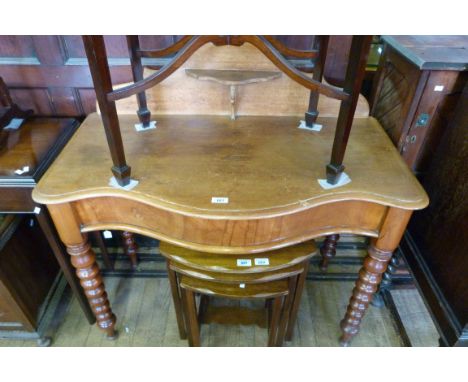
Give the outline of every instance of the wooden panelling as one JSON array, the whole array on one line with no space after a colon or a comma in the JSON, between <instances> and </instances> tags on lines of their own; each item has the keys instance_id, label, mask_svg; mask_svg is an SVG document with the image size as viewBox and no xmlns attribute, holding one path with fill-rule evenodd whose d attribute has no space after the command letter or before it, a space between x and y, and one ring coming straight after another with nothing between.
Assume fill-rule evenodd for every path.
<instances>
[{"instance_id":1,"label":"wooden panelling","mask_svg":"<svg viewBox=\"0 0 468 382\"><path fill-rule=\"evenodd\" d=\"M31 36L0 36L0 55L4 60L8 58L35 58L36 54L32 38Z\"/></svg>"},{"instance_id":2,"label":"wooden panelling","mask_svg":"<svg viewBox=\"0 0 468 382\"><path fill-rule=\"evenodd\" d=\"M395 145L401 149L400 138L405 130L409 128L406 119L420 76L420 71L400 56L388 46L381 63L381 67L378 80L376 83L376 92L371 111L372 115L377 118Z\"/></svg>"},{"instance_id":3,"label":"wooden panelling","mask_svg":"<svg viewBox=\"0 0 468 382\"><path fill-rule=\"evenodd\" d=\"M13 100L23 107L31 107L37 115L83 116L96 110L95 103L95 96L82 41L80 36L0 36L0 75L11 89ZM105 40L111 68L112 80L114 84L129 82L131 78L126 41L125 36L106 36ZM334 52L329 73L337 68L342 71L337 74L333 74L333 78L344 78L344 70L347 62L339 63L343 56L339 51L349 49L349 45L344 44L340 36L334 36L329 51ZM169 46L182 37L173 35L140 36L141 47L145 49L159 49ZM277 36L283 43L292 48L304 50L311 48L315 36Z\"/></svg>"},{"instance_id":4,"label":"wooden panelling","mask_svg":"<svg viewBox=\"0 0 468 382\"><path fill-rule=\"evenodd\" d=\"M55 110L51 101L50 96L48 89L44 88L14 88L9 91L14 102L21 106L24 109L33 109L35 114L42 115L53 115Z\"/></svg>"}]
</instances>

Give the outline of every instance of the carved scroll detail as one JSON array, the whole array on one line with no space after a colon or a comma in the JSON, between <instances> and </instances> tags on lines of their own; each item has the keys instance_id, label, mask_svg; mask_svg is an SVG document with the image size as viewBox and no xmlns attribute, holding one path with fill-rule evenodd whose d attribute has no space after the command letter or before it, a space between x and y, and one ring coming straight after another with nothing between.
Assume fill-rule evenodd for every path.
<instances>
[{"instance_id":1,"label":"carved scroll detail","mask_svg":"<svg viewBox=\"0 0 468 382\"><path fill-rule=\"evenodd\" d=\"M107 94L107 101L116 101L141 92L161 82L169 76L175 71L194 53L202 46L210 42L218 46L225 45L229 45L240 46L247 42L253 45L264 54L267 58L290 78L310 90L313 90L329 97L341 100L347 100L350 96L343 91L329 85L324 84L313 79L306 75L296 68L286 59L281 54L265 37L246 35L244 36L194 36L181 48L173 59L159 70L150 76L133 84L115 90Z\"/></svg>"}]
</instances>

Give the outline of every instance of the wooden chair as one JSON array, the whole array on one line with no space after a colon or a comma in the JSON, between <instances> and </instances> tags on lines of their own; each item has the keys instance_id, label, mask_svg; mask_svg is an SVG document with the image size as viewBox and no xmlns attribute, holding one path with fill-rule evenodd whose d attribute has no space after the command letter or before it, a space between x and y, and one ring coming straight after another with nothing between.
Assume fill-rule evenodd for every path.
<instances>
[{"instance_id":1,"label":"wooden chair","mask_svg":"<svg viewBox=\"0 0 468 382\"><path fill-rule=\"evenodd\" d=\"M268 36L186 36L171 46L158 50L146 50L140 48L137 36L128 36L128 42L134 83L114 90L112 85L103 36L84 36L83 38L91 72L113 163L112 172L120 186L129 185L131 169L126 160L115 102L116 101L136 94L138 101L138 116L144 128L149 125L151 115L146 102L145 90L163 81L181 66L194 52L207 43L212 43L217 46L228 45L239 46L248 43L256 47L287 76L311 91L308 111L306 113L306 121L310 126L317 117L316 105L319 94L338 99L341 103L330 162L326 167L326 175L328 183L337 184L344 169L343 161L361 85L365 71L366 59L371 40L371 36L354 36L351 47L350 57L343 90L320 82L326 55L327 39L317 39L319 45L313 50L306 52L290 49ZM142 57L166 57L174 54L173 59L149 77L143 78ZM300 57L305 56L316 61L313 78L305 74L285 58L284 54Z\"/></svg>"},{"instance_id":2,"label":"wooden chair","mask_svg":"<svg viewBox=\"0 0 468 382\"><path fill-rule=\"evenodd\" d=\"M197 312L195 300L195 292L205 296L214 296L235 299L272 299L270 317L268 346L281 346L284 339L291 340L310 259L317 251L314 241L310 241L283 249L252 255L241 255L237 256L207 253L183 248L164 242L160 243L160 251L167 259L167 266L179 331L181 339L188 338L190 346L200 346L200 321L204 319L209 299L201 298L200 306Z\"/></svg>"},{"instance_id":3,"label":"wooden chair","mask_svg":"<svg viewBox=\"0 0 468 382\"><path fill-rule=\"evenodd\" d=\"M13 118L20 118L25 119L29 117L33 114L33 110L23 110L17 105L13 101L10 95L9 90L2 78L0 76L0 130L7 126Z\"/></svg>"}]
</instances>

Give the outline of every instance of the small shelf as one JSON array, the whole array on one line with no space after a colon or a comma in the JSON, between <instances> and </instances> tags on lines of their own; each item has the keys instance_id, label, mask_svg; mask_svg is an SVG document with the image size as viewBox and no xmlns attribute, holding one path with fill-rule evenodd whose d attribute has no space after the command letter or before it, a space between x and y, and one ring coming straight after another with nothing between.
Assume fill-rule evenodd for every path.
<instances>
[{"instance_id":1,"label":"small shelf","mask_svg":"<svg viewBox=\"0 0 468 382\"><path fill-rule=\"evenodd\" d=\"M278 71L265 71L243 70L227 70L205 69L186 69L185 71L187 75L196 79L204 81L210 81L225 85L230 86L231 119L234 120L236 117L235 113L236 107L236 100L237 86L242 85L264 82L272 80L281 77L282 73Z\"/></svg>"}]
</instances>

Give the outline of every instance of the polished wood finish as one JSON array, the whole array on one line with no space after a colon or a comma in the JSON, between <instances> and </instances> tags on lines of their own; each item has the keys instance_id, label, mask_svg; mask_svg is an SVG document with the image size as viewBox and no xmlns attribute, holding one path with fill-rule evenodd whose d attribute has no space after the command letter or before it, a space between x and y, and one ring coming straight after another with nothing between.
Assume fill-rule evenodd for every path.
<instances>
[{"instance_id":1,"label":"polished wood finish","mask_svg":"<svg viewBox=\"0 0 468 382\"><path fill-rule=\"evenodd\" d=\"M371 115L377 118L387 132L405 160L414 172L425 172L448 125L464 85L468 79L468 57L465 52L468 45L468 37L464 36L384 36L384 51L381 58L373 90Z\"/></svg>"},{"instance_id":2,"label":"polished wood finish","mask_svg":"<svg viewBox=\"0 0 468 382\"><path fill-rule=\"evenodd\" d=\"M272 80L280 77L282 72L274 71L269 71L253 70L249 71L245 70L224 70L214 69L210 70L202 69L186 69L185 73L189 76L200 80L211 81L226 85L239 85L252 84Z\"/></svg>"},{"instance_id":3,"label":"polished wood finish","mask_svg":"<svg viewBox=\"0 0 468 382\"><path fill-rule=\"evenodd\" d=\"M320 264L320 268L322 271L326 271L328 267L328 263L330 259L334 257L336 254L336 249L337 241L339 240L340 236L341 235L335 234L326 237L322 246L320 250L321 256L322 254L322 259Z\"/></svg>"},{"instance_id":4,"label":"polished wood finish","mask_svg":"<svg viewBox=\"0 0 468 382\"><path fill-rule=\"evenodd\" d=\"M0 215L0 337L4 337L4 335L20 337L23 332L34 332L38 333L40 321L47 306L47 297L58 275L59 268L39 227L32 217L27 217L19 215Z\"/></svg>"},{"instance_id":5,"label":"polished wood finish","mask_svg":"<svg viewBox=\"0 0 468 382\"><path fill-rule=\"evenodd\" d=\"M213 82L202 82L187 76L186 72L191 70L216 71L278 72L277 67L265 56L253 46L249 44L245 44L239 47L231 46L223 46L219 47L207 43L194 53L183 65L164 81L152 88L145 91L148 107L153 114L184 114L225 115L229 113L224 101L228 96L225 89ZM273 81L260 82L253 86L243 86L238 89L238 102L236 114L240 116L266 115L277 116L296 116L298 120L303 118L304 112L308 107L310 99L310 92L287 76L283 75ZM326 97L318 97L318 108L322 117L335 117L339 114L340 101ZM138 107L135 96L115 102L118 114L133 114ZM369 107L365 98L361 94L356 108L355 117L369 117ZM143 77L148 77L155 73L153 69L145 68Z\"/></svg>"},{"instance_id":6,"label":"polished wood finish","mask_svg":"<svg viewBox=\"0 0 468 382\"><path fill-rule=\"evenodd\" d=\"M97 325L106 332L109 339L116 339L116 332L114 328L116 320L110 306L99 269L95 260L95 255L86 239L86 236L83 236L83 240L76 244L71 244L67 245L67 251L71 257L71 263L76 269L76 273L88 299L90 305L96 317Z\"/></svg>"},{"instance_id":7,"label":"polished wood finish","mask_svg":"<svg viewBox=\"0 0 468 382\"><path fill-rule=\"evenodd\" d=\"M225 285L221 282L211 282L188 276L182 275L179 283L182 294L182 302L184 309L187 325L188 338L190 346L200 346L200 323L198 323L194 292L212 296L220 296L237 299L244 299L248 298L253 299L262 298L273 299L272 315L269 329L268 346L281 346L283 341L282 337L287 324L290 311L286 301L290 303L292 298L290 292L288 280L282 280L265 283L247 284L242 288L237 285L229 284Z\"/></svg>"},{"instance_id":8,"label":"polished wood finish","mask_svg":"<svg viewBox=\"0 0 468 382\"><path fill-rule=\"evenodd\" d=\"M315 38L314 43L314 48L316 48L319 53L315 60L313 62L314 69L313 70L313 77L317 82L322 82L324 68L327 55L328 44L329 40L329 36L320 36ZM319 113L318 109L319 93L311 90L309 100L308 110L305 115L305 122L307 126L312 127L316 121Z\"/></svg>"},{"instance_id":9,"label":"polished wood finish","mask_svg":"<svg viewBox=\"0 0 468 382\"><path fill-rule=\"evenodd\" d=\"M186 272L188 276L190 271L198 271L197 276L200 277L216 273L222 273L225 282L237 283L242 282L262 282L275 280L277 275L283 278L282 273L285 270L293 270L297 274L304 265L303 263L308 260L318 252L314 242L310 241L281 249L265 252L260 255L255 254L247 255L243 255L241 259L250 260L253 266L245 266L240 268L237 263L237 255L231 255L211 254L196 250L190 250L186 248L170 244L164 241L160 243L160 250L161 254L171 261L173 266L178 268L180 273ZM269 264L260 266L255 266L255 258L264 256L269 258ZM207 280L216 281L212 278L206 277ZM233 276L232 280L229 279L229 275Z\"/></svg>"},{"instance_id":10,"label":"polished wood finish","mask_svg":"<svg viewBox=\"0 0 468 382\"><path fill-rule=\"evenodd\" d=\"M281 72L252 70L251 71L243 70L222 70L186 69L185 71L188 76L195 78L199 80L212 81L221 84L230 86L231 119L236 119L236 104L237 86L242 85L251 84L263 82L275 79L281 77Z\"/></svg>"},{"instance_id":11,"label":"polished wood finish","mask_svg":"<svg viewBox=\"0 0 468 382\"><path fill-rule=\"evenodd\" d=\"M398 243L412 210L424 208L428 203L427 195L409 170L376 120L372 118L356 118L347 153L347 172L353 181L345 186L334 189L323 189L317 181L323 174L323 165L328 162L332 145L337 131L347 131L348 118L317 118L323 129L317 133L297 129L297 117L244 117L231 121L224 117L195 115L181 116L155 115L159 127L136 134L133 126L138 120L136 116L123 115L119 119L128 157L135 166L134 178L140 182L130 191L108 186L107 169L111 162L106 152L106 140L99 115L89 117L32 194L35 200L47 204L62 239L68 246L83 245L82 232L100 229L116 229L139 233L190 249L219 254L243 254L263 252L293 245L319 236L346 233L363 234L375 238L375 250L391 253ZM366 305L356 312L353 296L343 326L345 344L357 333ZM282 62L260 38L233 37L228 41L235 45L251 41L266 54L275 56L276 63ZM360 274L359 286L369 285L369 273L377 282L380 270L367 263ZM126 87L122 92L114 91L112 97L144 89L150 81L142 85ZM180 53L185 55L205 40L189 40L193 43ZM228 204L212 203L212 197L227 197ZM352 104L358 98L354 95L346 96ZM310 88L323 89L312 81ZM359 320L352 321L353 314L359 314ZM83 174L83 167L94 175ZM215 43L226 43L225 38ZM355 72L358 65L348 71ZM358 45L365 46L365 39ZM163 77L152 77L158 81ZM353 109L349 103L345 108Z\"/></svg>"},{"instance_id":12,"label":"polished wood finish","mask_svg":"<svg viewBox=\"0 0 468 382\"><path fill-rule=\"evenodd\" d=\"M169 262L166 262L167 266L168 277L170 285L173 303L177 321L179 336L182 339L186 339L187 337L186 325L185 322L182 303L182 293L180 289L179 284L177 280L177 275L175 271L170 267Z\"/></svg>"},{"instance_id":13,"label":"polished wood finish","mask_svg":"<svg viewBox=\"0 0 468 382\"><path fill-rule=\"evenodd\" d=\"M96 98L82 41L81 36L65 35L31 36L25 35L20 36L2 35L0 39L0 71L10 89L13 101L24 108L34 110L35 115L81 117L96 111ZM159 50L161 54L155 58L144 56L143 65L155 68L162 67L168 60L167 56L178 50L177 44L184 44L191 36L161 35L139 35L140 51L150 51ZM130 68L129 53L125 36L112 35L104 37L107 48L111 74L114 84L132 81L132 72ZM351 36L332 36L330 43L330 56L326 66L326 78L334 85L341 86L344 79ZM299 50L309 50L314 43L314 36L273 36L288 48ZM302 70L314 70L309 59L293 59L294 65ZM175 45L177 49L170 51L165 49Z\"/></svg>"},{"instance_id":14,"label":"polished wood finish","mask_svg":"<svg viewBox=\"0 0 468 382\"><path fill-rule=\"evenodd\" d=\"M124 245L123 243L125 253L129 258L133 269L136 269L138 265L137 250L138 249L137 245L135 241L134 235L132 232L124 231L122 234L124 241L123 239Z\"/></svg>"},{"instance_id":15,"label":"polished wood finish","mask_svg":"<svg viewBox=\"0 0 468 382\"><path fill-rule=\"evenodd\" d=\"M6 132L4 130L5 126L6 128L14 118L22 119L26 119L32 115L32 110L23 110L17 105L12 101L8 88L0 76L0 150L4 144Z\"/></svg>"},{"instance_id":16,"label":"polished wood finish","mask_svg":"<svg viewBox=\"0 0 468 382\"><path fill-rule=\"evenodd\" d=\"M468 230L468 173L466 165L468 161L468 112L468 82L461 95L453 117L439 145L426 174L422 177L421 181L431 198L431 203L427 210L415 213L402 246L404 256L410 267L440 333L443 346L466 346L468 342L468 290L466 286L468 242L467 234Z\"/></svg>"},{"instance_id":17,"label":"polished wood finish","mask_svg":"<svg viewBox=\"0 0 468 382\"><path fill-rule=\"evenodd\" d=\"M107 94L112 91L112 82L109 69L107 62L107 55L105 46L103 36L84 36L83 39L90 69L93 78L93 82L100 85L95 87L96 95L100 109L103 114L102 119L108 142L109 150L113 161L112 172L120 185L127 185L130 180L130 168L126 163L125 155L121 135L119 129L119 122L116 110L115 103L107 100Z\"/></svg>"},{"instance_id":18,"label":"polished wood finish","mask_svg":"<svg viewBox=\"0 0 468 382\"><path fill-rule=\"evenodd\" d=\"M350 56L354 58L348 64L343 91L315 79L317 75L321 81L322 67L325 61L324 54L318 62L319 66L313 78L306 75L295 67L263 36L244 35L242 36L194 36L184 45L170 61L155 73L143 79L142 72L141 60L136 58L136 48L131 46L138 38L129 38L131 58L131 63L134 67L134 78L141 78L132 84L113 90L103 36L84 36L83 38L94 82L113 163L112 171L119 185L124 186L130 183L130 169L125 160L125 156L116 109L115 101L137 94L140 113L143 99L146 108L145 90L158 84L171 75L201 47L208 43L212 43L216 46L228 45L241 46L248 42L259 50L286 75L304 87L314 92L342 101L340 108L330 162L326 168L326 178L328 183L335 184L339 181L344 168L342 164L357 104L359 93L364 75L371 40L371 36L353 36ZM309 109L315 107L317 95L312 94ZM309 115L306 119L310 124L311 118L315 120L316 116ZM231 88L231 99L235 98L234 88ZM322 47L326 48L326 39Z\"/></svg>"},{"instance_id":19,"label":"polished wood finish","mask_svg":"<svg viewBox=\"0 0 468 382\"><path fill-rule=\"evenodd\" d=\"M355 120L347 157L351 183L342 188L327 190L322 189L316 180L322 176L320 164L327 161L330 145L333 141L336 118L319 118L323 128L319 134L297 129L296 118L260 117L244 117L234 121L218 116L158 116L158 128L136 134L133 125L139 120L134 116L125 115L120 118L129 158L142 170L135 169L135 178L141 182L130 192L109 186L105 167L112 163L105 149L107 144L100 117L94 114L84 121L64 152L58 157L34 192L35 199L46 204L54 204L87 198L120 197L161 208L168 214L182 210L186 218L231 216L272 217L293 213L305 214L308 209L321 206L324 202L373 203L410 209L424 208L428 201L424 191L407 167L376 120L360 118ZM231 197L228 205L211 203L211 197L219 195ZM83 164L93 170L93 177L83 176ZM103 213L115 215L117 206L109 205ZM363 225L371 231L379 221ZM158 174L143 169L159 167ZM243 173L242 178L233 179L232 173ZM162 155L140 155L146 152L158 152ZM281 156L271 157L270 152L281 152ZM196 173L197 188L191 187ZM309 152L313 152L315 160L310 162ZM92 216L92 211L85 210L82 214ZM212 227L221 226L215 221L211 221ZM354 219L351 215L339 219ZM91 149L94 156L87 155ZM249 185L256 187L254 193ZM232 146L234 138L238 144ZM267 192L275 188L275 193Z\"/></svg>"},{"instance_id":20,"label":"polished wood finish","mask_svg":"<svg viewBox=\"0 0 468 382\"><path fill-rule=\"evenodd\" d=\"M64 247L59 238L47 211L43 206L39 206L31 199L31 191L58 154L76 130L79 124L75 119L67 118L29 118L18 130L9 130L5 145L0 152L0 212L6 212L34 214L67 280L82 308L90 324L95 322L94 316L84 295ZM15 171L19 169L23 169L24 165L30 169L19 176Z\"/></svg>"},{"instance_id":21,"label":"polished wood finish","mask_svg":"<svg viewBox=\"0 0 468 382\"><path fill-rule=\"evenodd\" d=\"M357 281L344 318L341 323L343 334L340 340L342 345L347 346L352 337L356 335L359 330L360 324L374 293L376 292L381 280L381 276L385 271L388 263L392 257L392 253L396 248L402 237L405 229L413 211L390 208L388 212L382 227L380 237L372 239L368 251L368 256L365 258L363 267L360 271L358 280Z\"/></svg>"},{"instance_id":22,"label":"polished wood finish","mask_svg":"<svg viewBox=\"0 0 468 382\"><path fill-rule=\"evenodd\" d=\"M336 184L339 180L344 169L342 164L353 122L356 107L365 72L367 57L371 41L371 36L354 36L352 41L350 55L351 58L348 64L343 90L350 96L342 102L338 116L336 131L332 149L331 159L326 168L327 181L332 184Z\"/></svg>"},{"instance_id":23,"label":"polished wood finish","mask_svg":"<svg viewBox=\"0 0 468 382\"><path fill-rule=\"evenodd\" d=\"M283 249L265 252L258 255L242 255L242 259L250 261L251 266L238 267L237 256L206 253L172 245L165 242L160 242L160 253L167 258L168 263L169 277L179 328L180 337L184 338L186 331L182 328L184 320L181 316L182 306L179 278L185 277L191 280L192 287L198 285L196 290L207 295L214 295L235 298L273 298L278 295L279 282L283 280L283 288L287 285L287 296L279 308L283 310L281 322L274 318L275 323L270 326L270 340L271 346L281 346L285 335L291 340L293 330L296 320L309 261L317 252L314 241L303 243ZM260 255L262 259L268 259L268 264L260 266L255 266L255 261ZM198 316L202 316L203 307L201 302ZM234 312L226 311L223 315L233 315ZM239 284L244 284L243 288L239 291Z\"/></svg>"},{"instance_id":24,"label":"polished wood finish","mask_svg":"<svg viewBox=\"0 0 468 382\"><path fill-rule=\"evenodd\" d=\"M133 36L127 36L127 42L129 50L130 61L132 70L133 77L133 81L136 82L143 80L143 67L141 57L139 54L140 46L139 40L138 36L131 35ZM148 109L146 99L144 92L137 94L137 98L138 106L137 114L143 127L148 127L150 122L151 113Z\"/></svg>"}]
</instances>

